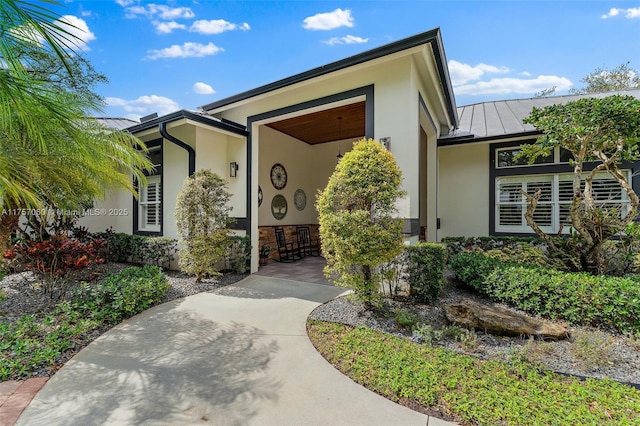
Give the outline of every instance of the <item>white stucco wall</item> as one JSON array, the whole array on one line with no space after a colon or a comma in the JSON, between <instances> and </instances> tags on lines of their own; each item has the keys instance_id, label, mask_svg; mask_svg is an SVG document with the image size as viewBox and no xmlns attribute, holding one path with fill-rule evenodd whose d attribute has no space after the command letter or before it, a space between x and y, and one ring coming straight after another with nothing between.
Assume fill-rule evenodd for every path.
<instances>
[{"instance_id":1,"label":"white stucco wall","mask_svg":"<svg viewBox=\"0 0 640 426\"><path fill-rule=\"evenodd\" d=\"M337 163L337 156L339 147L344 155L345 150L349 150L352 144L351 140L314 145L310 145L266 126L260 126L259 135L259 154L258 175L259 183L263 191L263 202L258 211L258 222L260 226L269 226L318 223L318 218L315 203L317 191L324 188ZM284 189L278 190L271 184L270 173L272 166L277 163L281 164L286 168L288 181ZM286 216L281 221L274 218L271 211L271 201L276 194L282 194L287 201L288 208ZM299 188L305 192L307 199L306 207L300 211L294 205L294 194Z\"/></svg>"},{"instance_id":2,"label":"white stucco wall","mask_svg":"<svg viewBox=\"0 0 640 426\"><path fill-rule=\"evenodd\" d=\"M489 232L489 145L485 143L460 145L438 148L439 163L438 168L439 183L438 194L438 216L441 220L441 228L438 232L438 238L453 236L486 236Z\"/></svg>"},{"instance_id":3,"label":"white stucco wall","mask_svg":"<svg viewBox=\"0 0 640 426\"><path fill-rule=\"evenodd\" d=\"M132 210L133 202L133 196L130 192L122 190L107 190L104 200L95 200L93 208L91 209L92 215L87 215L80 219L78 225L85 227L91 232L103 232L111 227L115 232L132 233L133 225L133 214Z\"/></svg>"}]
</instances>

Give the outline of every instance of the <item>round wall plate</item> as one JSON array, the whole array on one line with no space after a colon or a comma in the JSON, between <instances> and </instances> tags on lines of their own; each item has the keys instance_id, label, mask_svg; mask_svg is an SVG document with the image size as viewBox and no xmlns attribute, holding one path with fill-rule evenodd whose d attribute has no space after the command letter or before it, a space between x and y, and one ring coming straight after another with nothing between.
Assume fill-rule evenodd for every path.
<instances>
[{"instance_id":1,"label":"round wall plate","mask_svg":"<svg viewBox=\"0 0 640 426\"><path fill-rule=\"evenodd\" d=\"M302 211L306 207L307 199L304 190L300 189L298 189L294 194L294 203L296 207L297 210Z\"/></svg>"},{"instance_id":2,"label":"round wall plate","mask_svg":"<svg viewBox=\"0 0 640 426\"><path fill-rule=\"evenodd\" d=\"M282 164L277 163L272 166L270 177L271 181L274 187L279 190L283 189L287 183L287 174L286 170Z\"/></svg>"},{"instance_id":3,"label":"round wall plate","mask_svg":"<svg viewBox=\"0 0 640 426\"><path fill-rule=\"evenodd\" d=\"M271 204L271 211L274 218L278 220L282 220L286 216L288 208L287 202L285 196L278 194L273 197Z\"/></svg>"}]
</instances>

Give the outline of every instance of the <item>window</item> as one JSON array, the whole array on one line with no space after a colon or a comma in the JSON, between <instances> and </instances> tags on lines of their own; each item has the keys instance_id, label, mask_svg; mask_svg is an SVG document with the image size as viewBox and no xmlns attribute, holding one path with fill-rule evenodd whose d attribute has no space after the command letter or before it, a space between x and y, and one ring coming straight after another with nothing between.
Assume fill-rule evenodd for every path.
<instances>
[{"instance_id":1,"label":"window","mask_svg":"<svg viewBox=\"0 0 640 426\"><path fill-rule=\"evenodd\" d=\"M134 232L160 234L162 231L162 167L163 157L162 146L159 140L146 144L149 148L148 152L148 156L154 167L153 171L147 175L147 184L139 187L139 196L138 200L134 201Z\"/></svg>"},{"instance_id":2,"label":"window","mask_svg":"<svg viewBox=\"0 0 640 426\"><path fill-rule=\"evenodd\" d=\"M139 220L138 228L140 231L155 232L161 232L161 180L159 175L155 175L147 177L147 185L140 188L140 192L139 211L138 210Z\"/></svg>"},{"instance_id":3,"label":"window","mask_svg":"<svg viewBox=\"0 0 640 426\"><path fill-rule=\"evenodd\" d=\"M541 156L537 157L534 162L530 165L527 158L523 157L516 157L521 152L520 145L501 148L497 148L495 151L496 158L495 159L496 168L523 167L523 166L544 165L558 163L568 163L571 157L571 153L567 150L556 147L550 155L545 157ZM522 142L523 146L525 144L532 143L532 141Z\"/></svg>"},{"instance_id":4,"label":"window","mask_svg":"<svg viewBox=\"0 0 640 426\"><path fill-rule=\"evenodd\" d=\"M528 203L522 191L533 196L539 188L542 193L533 217L544 232L552 233L558 232L561 223L565 225L565 230L568 231L569 217L569 211L573 197L573 174L568 173L556 174L512 176L497 177L495 181L496 201L495 230L499 232L533 232L526 222L525 215ZM628 196L618 183L606 173L598 173L593 180L592 191L596 204L601 206L620 209L622 215L626 214L629 203ZM630 179L630 172L625 170L626 178Z\"/></svg>"}]
</instances>

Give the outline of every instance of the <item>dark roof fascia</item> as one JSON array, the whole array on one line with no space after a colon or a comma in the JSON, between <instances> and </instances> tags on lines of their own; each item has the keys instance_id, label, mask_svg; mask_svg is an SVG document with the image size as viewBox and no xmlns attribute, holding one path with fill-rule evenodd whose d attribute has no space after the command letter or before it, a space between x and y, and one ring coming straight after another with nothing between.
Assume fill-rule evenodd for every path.
<instances>
[{"instance_id":1,"label":"dark roof fascia","mask_svg":"<svg viewBox=\"0 0 640 426\"><path fill-rule=\"evenodd\" d=\"M298 83L376 59L428 43L435 44L433 51L445 94L449 101L448 112L453 123L458 124L455 102L451 83L446 68L446 58L443 50L440 27L416 35L334 62L252 89L199 107L202 111L209 111L219 108Z\"/></svg>"},{"instance_id":2,"label":"dark roof fascia","mask_svg":"<svg viewBox=\"0 0 640 426\"><path fill-rule=\"evenodd\" d=\"M537 137L543 134L542 132L536 130L532 131L522 132L517 133L480 137L476 138L476 137L466 135L458 137L451 137L439 138L437 141L437 147L468 144L475 143L497 141L507 139L536 136Z\"/></svg>"},{"instance_id":3,"label":"dark roof fascia","mask_svg":"<svg viewBox=\"0 0 640 426\"><path fill-rule=\"evenodd\" d=\"M161 123L168 123L183 119L188 119L219 129L243 136L247 136L248 134L246 127L229 120L223 120L219 121L213 118L209 118L186 110L181 110L170 114L129 127L126 130L130 133L138 133L150 129L155 128Z\"/></svg>"}]
</instances>

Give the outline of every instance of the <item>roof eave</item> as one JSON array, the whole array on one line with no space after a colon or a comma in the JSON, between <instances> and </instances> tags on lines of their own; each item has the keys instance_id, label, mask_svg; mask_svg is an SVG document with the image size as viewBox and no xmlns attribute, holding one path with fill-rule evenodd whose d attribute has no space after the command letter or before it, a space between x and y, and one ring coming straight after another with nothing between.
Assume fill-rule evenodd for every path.
<instances>
[{"instance_id":1,"label":"roof eave","mask_svg":"<svg viewBox=\"0 0 640 426\"><path fill-rule=\"evenodd\" d=\"M218 109L267 93L350 67L425 44L435 45L433 50L443 90L448 101L447 112L452 122L457 126L458 122L455 101L446 63L440 29L439 27L428 31L340 60L264 85L223 99L199 107L200 110L207 112Z\"/></svg>"},{"instance_id":2,"label":"roof eave","mask_svg":"<svg viewBox=\"0 0 640 426\"><path fill-rule=\"evenodd\" d=\"M181 110L129 127L125 130L132 134L155 128L161 123L168 123L180 120L181 119L188 119L242 136L247 136L248 134L246 127L228 120L215 120L187 110Z\"/></svg>"}]
</instances>

